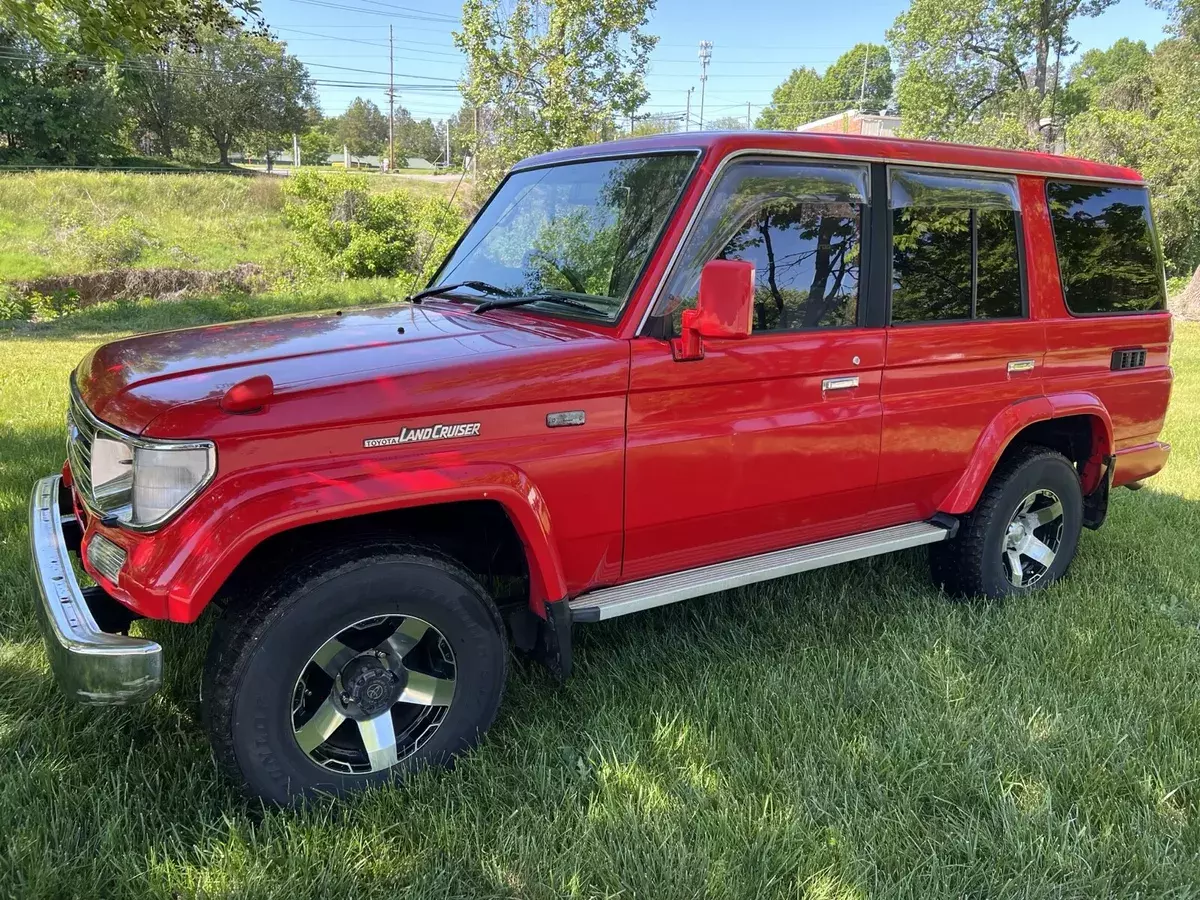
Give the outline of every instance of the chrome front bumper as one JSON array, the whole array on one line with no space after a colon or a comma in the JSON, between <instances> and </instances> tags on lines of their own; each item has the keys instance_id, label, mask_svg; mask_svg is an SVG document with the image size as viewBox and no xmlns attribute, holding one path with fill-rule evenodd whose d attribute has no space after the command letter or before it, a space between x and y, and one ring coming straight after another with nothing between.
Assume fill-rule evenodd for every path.
<instances>
[{"instance_id":1,"label":"chrome front bumper","mask_svg":"<svg viewBox=\"0 0 1200 900\"><path fill-rule=\"evenodd\" d=\"M73 699L87 704L110 705L129 704L146 700L160 688L162 680L162 649L154 642L100 630L72 568L66 528L78 528L72 517L63 518L59 501L61 476L53 475L37 481L30 500L30 537L34 578L40 597L38 608L52 669L62 690Z\"/></svg>"}]
</instances>

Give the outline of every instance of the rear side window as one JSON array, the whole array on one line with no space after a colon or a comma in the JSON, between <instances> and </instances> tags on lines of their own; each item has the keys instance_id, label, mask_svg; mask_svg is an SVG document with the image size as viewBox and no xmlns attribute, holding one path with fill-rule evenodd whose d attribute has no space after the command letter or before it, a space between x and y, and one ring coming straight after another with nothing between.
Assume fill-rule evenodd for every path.
<instances>
[{"instance_id":1,"label":"rear side window","mask_svg":"<svg viewBox=\"0 0 1200 900\"><path fill-rule=\"evenodd\" d=\"M1077 315L1114 314L1163 310L1165 306L1165 287L1158 250L1151 222L1148 193L1144 187L1058 182L1047 182L1047 193L1065 299L1070 312Z\"/></svg>"},{"instance_id":2,"label":"rear side window","mask_svg":"<svg viewBox=\"0 0 1200 900\"><path fill-rule=\"evenodd\" d=\"M889 192L892 220L892 267L891 322L909 323L1019 317L1024 315L1021 268L1018 194L1013 178L893 168L890 172Z\"/></svg>"}]
</instances>

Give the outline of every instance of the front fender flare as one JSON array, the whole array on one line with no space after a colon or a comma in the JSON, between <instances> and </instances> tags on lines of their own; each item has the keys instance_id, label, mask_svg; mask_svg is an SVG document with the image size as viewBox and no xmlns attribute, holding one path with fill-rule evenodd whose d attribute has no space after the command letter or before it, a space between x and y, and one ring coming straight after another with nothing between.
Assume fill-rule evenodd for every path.
<instances>
[{"instance_id":1,"label":"front fender flare","mask_svg":"<svg viewBox=\"0 0 1200 900\"><path fill-rule=\"evenodd\" d=\"M1111 418L1107 410L1096 396L1088 392L1066 392L1060 394L1028 398L1014 403L1001 410L982 432L973 450L968 466L959 480L937 507L940 512L956 515L964 514L974 508L987 482L1004 452L1019 433L1034 423L1075 415L1089 415L1093 420L1092 457L1083 468L1084 493L1094 488L1100 473L1099 462L1112 452L1113 443Z\"/></svg>"},{"instance_id":2,"label":"front fender flare","mask_svg":"<svg viewBox=\"0 0 1200 900\"><path fill-rule=\"evenodd\" d=\"M404 470L392 469L371 460L344 461L320 468L275 467L241 472L218 482L190 510L135 550L133 571L149 573L149 580L135 588L165 600L166 618L180 622L193 622L237 566L262 541L298 527L374 513L467 500L491 500L502 504L524 546L530 574L531 608L543 616L545 601L563 599L567 590L556 546L549 508L540 490L523 470L507 464L483 463Z\"/></svg>"}]
</instances>

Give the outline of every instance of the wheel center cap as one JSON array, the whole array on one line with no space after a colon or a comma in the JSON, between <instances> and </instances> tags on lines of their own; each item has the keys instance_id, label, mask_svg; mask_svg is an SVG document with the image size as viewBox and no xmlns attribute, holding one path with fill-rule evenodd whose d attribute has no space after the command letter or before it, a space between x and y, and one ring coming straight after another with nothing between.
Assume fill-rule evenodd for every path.
<instances>
[{"instance_id":1,"label":"wheel center cap","mask_svg":"<svg viewBox=\"0 0 1200 900\"><path fill-rule=\"evenodd\" d=\"M339 675L344 694L342 700L350 714L369 718L378 715L396 703L404 689L406 680L402 675L387 667L384 661L372 655L365 655L351 659Z\"/></svg>"}]
</instances>

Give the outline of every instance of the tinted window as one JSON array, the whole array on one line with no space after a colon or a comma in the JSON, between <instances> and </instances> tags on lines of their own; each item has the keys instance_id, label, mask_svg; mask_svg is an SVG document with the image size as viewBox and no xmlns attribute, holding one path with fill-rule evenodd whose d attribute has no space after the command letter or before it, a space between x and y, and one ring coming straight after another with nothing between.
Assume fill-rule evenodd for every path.
<instances>
[{"instance_id":1,"label":"tinted window","mask_svg":"<svg viewBox=\"0 0 1200 900\"><path fill-rule=\"evenodd\" d=\"M978 318L1011 318L1023 316L1016 184L1010 178L964 175L897 169L891 172L891 193L893 244L891 318L896 323L963 320Z\"/></svg>"},{"instance_id":2,"label":"tinted window","mask_svg":"<svg viewBox=\"0 0 1200 900\"><path fill-rule=\"evenodd\" d=\"M754 332L854 325L856 321L860 275L862 221L868 180L865 167L812 166L767 162L750 162L732 165L715 188L681 254L680 261L655 312L672 320L676 334L681 311L696 305L700 270L711 259L750 260L756 268Z\"/></svg>"},{"instance_id":3,"label":"tinted window","mask_svg":"<svg viewBox=\"0 0 1200 900\"><path fill-rule=\"evenodd\" d=\"M1165 293L1159 259L1151 225L1148 195L1145 188L1049 182L1047 191L1066 303L1071 312L1078 314L1114 313L1160 310L1165 307Z\"/></svg>"},{"instance_id":4,"label":"tinted window","mask_svg":"<svg viewBox=\"0 0 1200 900\"><path fill-rule=\"evenodd\" d=\"M684 186L696 158L689 153L578 162L516 172L505 180L441 269L436 284L474 280L489 283L515 296L564 290L611 322L619 315ZM563 306L547 304L540 309L556 315L563 315Z\"/></svg>"}]
</instances>

